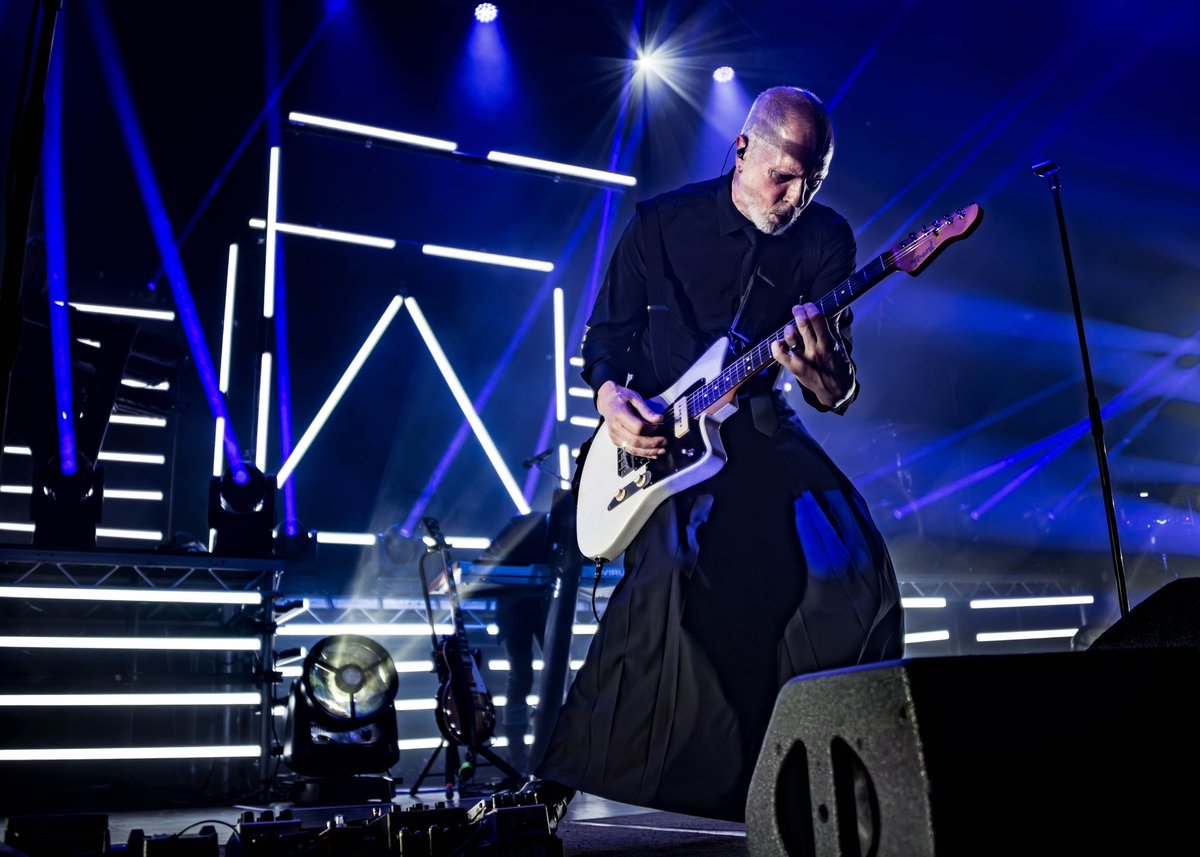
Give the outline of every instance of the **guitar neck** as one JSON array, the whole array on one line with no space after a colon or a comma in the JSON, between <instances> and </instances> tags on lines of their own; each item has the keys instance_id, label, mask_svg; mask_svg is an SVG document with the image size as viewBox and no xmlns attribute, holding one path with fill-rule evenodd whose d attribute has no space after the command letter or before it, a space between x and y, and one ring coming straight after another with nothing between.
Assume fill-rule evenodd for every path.
<instances>
[{"instance_id":1,"label":"guitar neck","mask_svg":"<svg viewBox=\"0 0 1200 857\"><path fill-rule=\"evenodd\" d=\"M458 643L458 653L468 670L467 674L470 675L470 669L473 662L468 645L465 629L461 613L461 607L453 570L448 568L446 572L447 592L454 628L454 635Z\"/></svg>"},{"instance_id":2,"label":"guitar neck","mask_svg":"<svg viewBox=\"0 0 1200 857\"><path fill-rule=\"evenodd\" d=\"M774 342L783 339L786 324L735 359L713 379L688 397L689 415L694 418L711 406L737 390L773 361L771 348ZM841 312L855 300L891 273L898 271L894 250L888 250L857 271L815 302L822 315L831 317Z\"/></svg>"}]
</instances>

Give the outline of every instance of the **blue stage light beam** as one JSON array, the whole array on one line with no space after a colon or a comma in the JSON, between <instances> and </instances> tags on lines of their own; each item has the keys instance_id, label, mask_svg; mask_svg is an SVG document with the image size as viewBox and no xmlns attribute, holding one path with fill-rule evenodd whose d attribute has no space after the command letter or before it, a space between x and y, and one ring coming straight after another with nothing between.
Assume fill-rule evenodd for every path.
<instances>
[{"instance_id":1,"label":"blue stage light beam","mask_svg":"<svg viewBox=\"0 0 1200 857\"><path fill-rule=\"evenodd\" d=\"M225 428L225 453L237 483L244 484L248 478L224 399L219 390L217 375L203 333L168 217L153 172L149 156L134 108L131 92L121 64L114 36L103 3L83 3L82 7L89 20L91 33L101 60L101 70L110 94L154 237L180 319L181 326L214 420L223 419Z\"/></svg>"},{"instance_id":2,"label":"blue stage light beam","mask_svg":"<svg viewBox=\"0 0 1200 857\"><path fill-rule=\"evenodd\" d=\"M912 0L906 0L895 11L889 20L884 24L876 38L863 55L834 95L826 101L828 111L832 114L861 74L875 57L882 44L889 39L899 23L910 11L912 4Z\"/></svg>"},{"instance_id":3,"label":"blue stage light beam","mask_svg":"<svg viewBox=\"0 0 1200 857\"><path fill-rule=\"evenodd\" d=\"M44 137L42 152L42 181L52 361L54 382L60 471L67 477L77 472L76 444L67 279L65 215L62 167L62 131L63 47L61 27L52 53L46 83Z\"/></svg>"},{"instance_id":4,"label":"blue stage light beam","mask_svg":"<svg viewBox=\"0 0 1200 857\"><path fill-rule=\"evenodd\" d=\"M514 90L514 74L500 25L495 16L495 7L492 7L492 17L484 21L476 9L476 21L472 24L467 39L466 47L458 68L456 87L460 97L470 108L471 116L507 117L512 113Z\"/></svg>"}]
</instances>

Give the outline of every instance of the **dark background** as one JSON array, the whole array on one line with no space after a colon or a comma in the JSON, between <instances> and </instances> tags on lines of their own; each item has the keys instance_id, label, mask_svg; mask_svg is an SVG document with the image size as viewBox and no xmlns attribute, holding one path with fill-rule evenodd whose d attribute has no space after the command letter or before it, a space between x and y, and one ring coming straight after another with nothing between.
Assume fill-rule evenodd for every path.
<instances>
[{"instance_id":1,"label":"dark background","mask_svg":"<svg viewBox=\"0 0 1200 857\"><path fill-rule=\"evenodd\" d=\"M1194 566L1200 540L1194 516L1200 460L1196 439L1200 305L1196 253L1200 210L1194 4L1182 2L841 3L508 2L485 33L464 2L95 2L110 23L152 167L214 360L219 351L227 246L240 245L239 294L230 408L239 445L252 451L256 340L263 274L262 234L246 222L265 213L269 145L282 146L281 220L397 238L392 251L280 236L294 437L300 436L394 293L416 298L472 398L490 388L480 414L536 511L548 509L554 478L529 483L520 461L558 442L578 446L589 430L560 423L543 435L553 395L552 286L563 287L575 354L593 280L638 199L718 174L750 100L767 85L801 84L827 100L837 127L837 152L820 200L842 212L856 229L861 264L933 218L975 201L987 212L982 227L912 282L896 274L858 304L855 333L862 396L845 417L805 413L806 424L862 489L895 554L901 578L1037 572L1086 579L1099 596L1111 585L1111 564L1081 363L1051 192L1028 168L1045 157L1062 165L1062 192L1107 442L1123 550L1136 590L1151 589ZM400 313L295 474L296 515L303 528L375 533L424 509L451 535L493 536L517 510L469 433L426 506L421 496L464 420L407 314ZM57 24L64 71L64 173L69 282L72 299L169 308L172 304L94 38L93 16L68 0ZM454 140L468 154L498 149L635 174L639 185L622 193L296 131L285 119L290 109ZM158 528L204 535L213 423L190 361L182 368L169 500ZM421 256L423 241L555 261L551 276ZM29 3L8 3L0 14L5 49L4 119L12 115ZM626 75L633 44L657 45L675 60L662 77ZM326 552L333 585L348 580L357 551ZM1057 455L1029 447L1073 425L1083 432ZM273 413L269 471L280 467L278 413ZM733 83L718 87L710 72L725 63L737 71ZM122 527L123 506L106 504L104 525ZM587 399L571 399L572 415L589 414Z\"/></svg>"}]
</instances>

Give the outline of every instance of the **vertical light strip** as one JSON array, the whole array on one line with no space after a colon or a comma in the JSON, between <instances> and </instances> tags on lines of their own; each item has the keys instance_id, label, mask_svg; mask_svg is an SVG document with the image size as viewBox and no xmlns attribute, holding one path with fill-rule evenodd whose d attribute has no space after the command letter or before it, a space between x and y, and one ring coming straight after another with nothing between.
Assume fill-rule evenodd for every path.
<instances>
[{"instance_id":1,"label":"vertical light strip","mask_svg":"<svg viewBox=\"0 0 1200 857\"><path fill-rule=\"evenodd\" d=\"M266 227L266 237L262 315L265 320L271 320L274 316L278 206L278 192L280 161L280 147L274 146L270 149ZM269 346L265 345L262 355L262 368L259 379L258 410L255 463L260 471L266 473L272 377L271 373L272 355Z\"/></svg>"},{"instance_id":2,"label":"vertical light strip","mask_svg":"<svg viewBox=\"0 0 1200 857\"><path fill-rule=\"evenodd\" d=\"M236 284L236 275L238 259L238 244L229 245L229 250L223 322L221 357L219 376L219 389L224 394L228 392L231 361L232 337Z\"/></svg>"},{"instance_id":3,"label":"vertical light strip","mask_svg":"<svg viewBox=\"0 0 1200 857\"><path fill-rule=\"evenodd\" d=\"M223 450L224 428L224 417L218 417L216 423L212 476L218 478L222 476L223 470Z\"/></svg>"},{"instance_id":4,"label":"vertical light strip","mask_svg":"<svg viewBox=\"0 0 1200 857\"><path fill-rule=\"evenodd\" d=\"M256 437L256 453L255 460L256 466L261 472L266 473L267 448L271 391L272 355L270 351L263 351L261 358L261 366L258 414Z\"/></svg>"},{"instance_id":5,"label":"vertical light strip","mask_svg":"<svg viewBox=\"0 0 1200 857\"><path fill-rule=\"evenodd\" d=\"M410 297L405 303L416 326L468 422L514 503L521 514L528 514L530 509L513 477L472 404L415 300Z\"/></svg>"},{"instance_id":6,"label":"vertical light strip","mask_svg":"<svg viewBox=\"0 0 1200 857\"><path fill-rule=\"evenodd\" d=\"M265 262L263 316L268 319L274 317L274 301L275 259L277 232L277 219L279 159L280 150L277 146L270 149L268 196L266 218L266 258Z\"/></svg>"},{"instance_id":7,"label":"vertical light strip","mask_svg":"<svg viewBox=\"0 0 1200 857\"><path fill-rule=\"evenodd\" d=\"M219 389L223 397L228 392L231 362L232 339L238 248L237 244L231 244L229 248L225 301L223 317L222 340L219 374ZM219 478L223 471L223 442L225 427L225 417L218 417L216 421L214 447L213 476Z\"/></svg>"},{"instance_id":8,"label":"vertical light strip","mask_svg":"<svg viewBox=\"0 0 1200 857\"><path fill-rule=\"evenodd\" d=\"M559 444L559 467L560 477L562 482L561 486L564 490L570 488L570 484L571 452L568 444Z\"/></svg>"},{"instance_id":9,"label":"vertical light strip","mask_svg":"<svg viewBox=\"0 0 1200 857\"><path fill-rule=\"evenodd\" d=\"M277 473L277 485L283 486L303 456L354 379L399 310L406 300L397 294L392 300L370 333L309 426Z\"/></svg>"},{"instance_id":10,"label":"vertical light strip","mask_svg":"<svg viewBox=\"0 0 1200 857\"><path fill-rule=\"evenodd\" d=\"M566 359L565 346L565 326L564 293L562 288L555 287L553 295L554 349L555 371L556 406L556 415L559 422L565 421L567 417L567 402L565 364Z\"/></svg>"}]
</instances>

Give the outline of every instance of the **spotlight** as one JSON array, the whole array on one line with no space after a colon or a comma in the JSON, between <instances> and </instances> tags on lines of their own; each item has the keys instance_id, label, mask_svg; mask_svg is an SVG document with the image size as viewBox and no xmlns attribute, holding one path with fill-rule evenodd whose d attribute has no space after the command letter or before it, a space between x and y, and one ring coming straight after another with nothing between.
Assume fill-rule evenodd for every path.
<instances>
[{"instance_id":1,"label":"spotlight","mask_svg":"<svg viewBox=\"0 0 1200 857\"><path fill-rule=\"evenodd\" d=\"M491 23L498 17L498 8L492 3L481 3L475 7L474 13L476 20L482 23Z\"/></svg>"},{"instance_id":2,"label":"spotlight","mask_svg":"<svg viewBox=\"0 0 1200 857\"><path fill-rule=\"evenodd\" d=\"M400 759L394 701L399 687L396 666L385 648L371 638L355 635L339 635L319 641L304 659L301 676L293 681L289 695L283 761L295 772L309 778L297 783L297 802L333 805L374 799L389 800L394 796L393 782L384 775Z\"/></svg>"},{"instance_id":3,"label":"spotlight","mask_svg":"<svg viewBox=\"0 0 1200 857\"><path fill-rule=\"evenodd\" d=\"M211 477L209 488L209 528L215 531L213 554L227 556L264 557L272 555L276 488L276 476L266 476L249 462L243 462L244 471L226 470L222 477Z\"/></svg>"},{"instance_id":4,"label":"spotlight","mask_svg":"<svg viewBox=\"0 0 1200 857\"><path fill-rule=\"evenodd\" d=\"M721 66L714 70L713 75L713 79L719 83L729 83L734 77L734 70L728 66Z\"/></svg>"}]
</instances>

